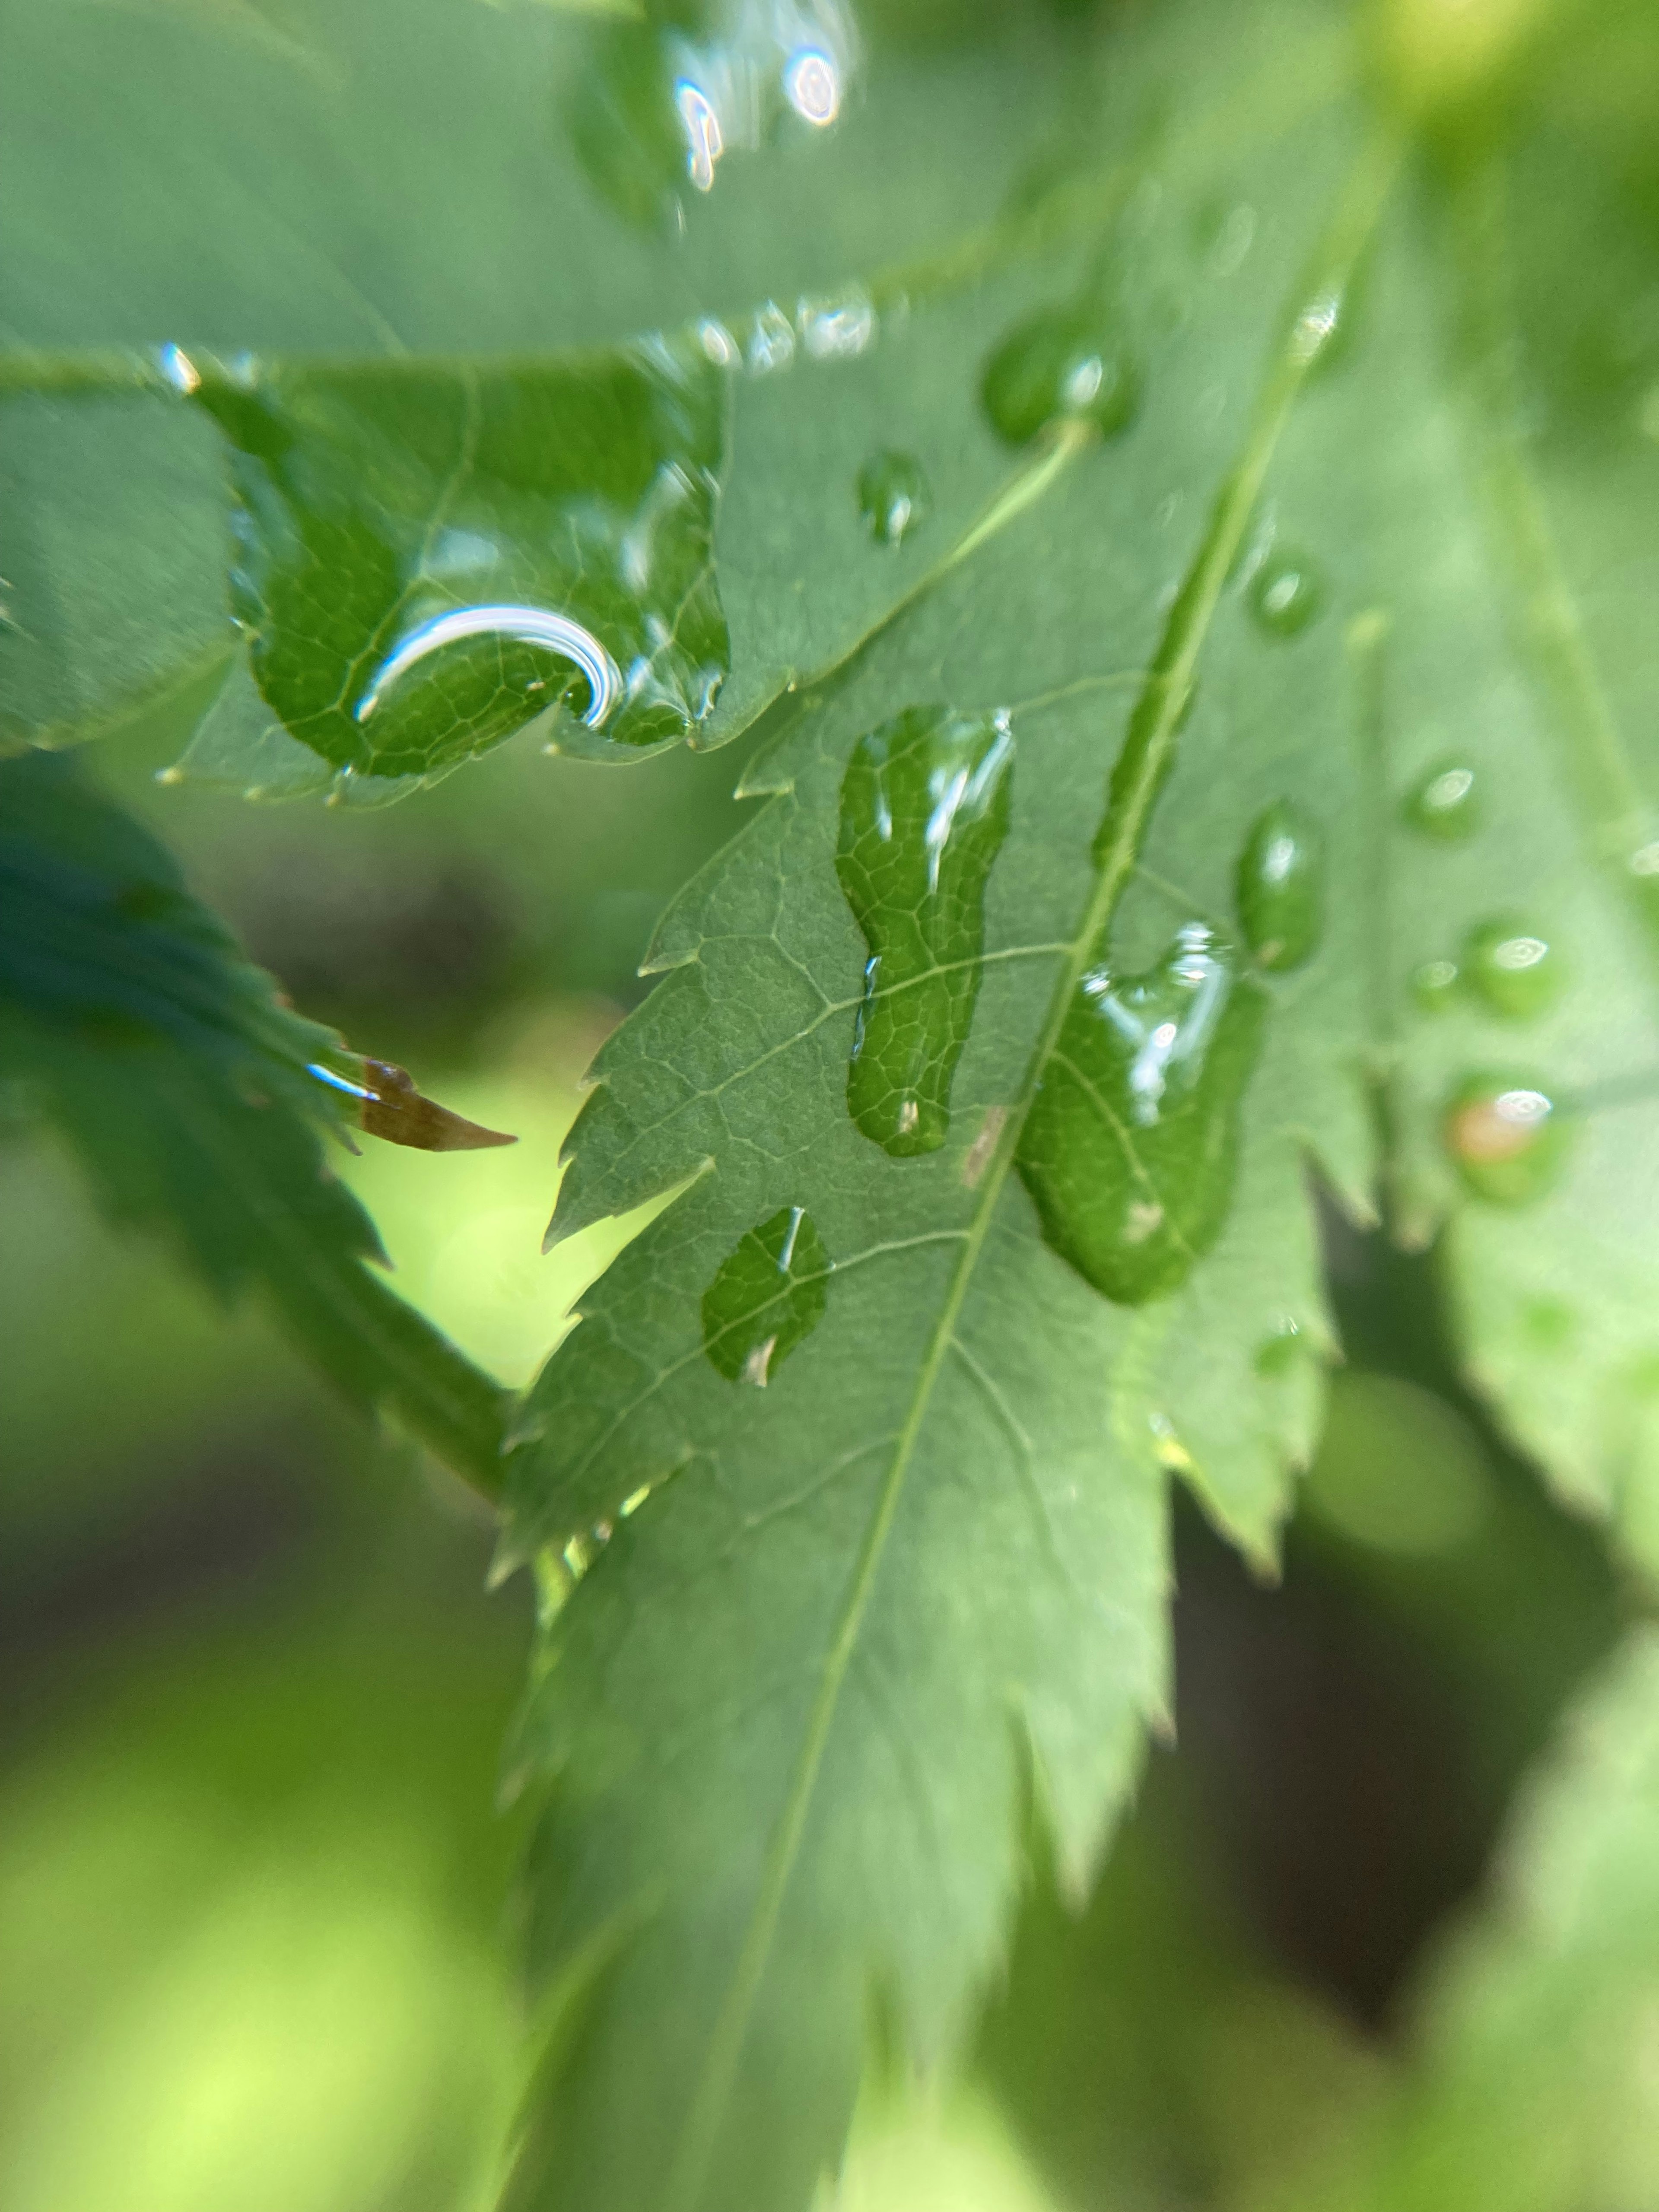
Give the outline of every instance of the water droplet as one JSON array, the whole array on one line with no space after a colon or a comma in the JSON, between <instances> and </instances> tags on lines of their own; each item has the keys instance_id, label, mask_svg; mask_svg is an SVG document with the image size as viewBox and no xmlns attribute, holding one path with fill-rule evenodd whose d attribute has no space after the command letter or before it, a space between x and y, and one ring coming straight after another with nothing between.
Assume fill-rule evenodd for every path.
<instances>
[{"instance_id":1,"label":"water droplet","mask_svg":"<svg viewBox=\"0 0 1659 2212\"><path fill-rule=\"evenodd\" d=\"M1323 607L1324 583L1317 568L1306 556L1285 548L1270 553L1255 572L1249 586L1249 605L1258 623L1272 635L1289 639L1304 630Z\"/></svg>"},{"instance_id":2,"label":"water droplet","mask_svg":"<svg viewBox=\"0 0 1659 2212\"><path fill-rule=\"evenodd\" d=\"M1288 349L1293 363L1310 368L1334 343L1343 319L1344 300L1340 289L1326 289L1306 301L1298 313L1291 329Z\"/></svg>"},{"instance_id":3,"label":"water droplet","mask_svg":"<svg viewBox=\"0 0 1659 2212\"><path fill-rule=\"evenodd\" d=\"M1201 924L1183 927L1161 962L1145 974L1119 977L1103 966L1082 978L1022 1133L1018 1162L1052 1246L1106 1297L1134 1304L1176 1289L1221 1231L1231 1201L1237 1166L1238 1109L1257 1056L1269 1000L1257 984L1238 975L1232 952Z\"/></svg>"},{"instance_id":4,"label":"water droplet","mask_svg":"<svg viewBox=\"0 0 1659 2212\"><path fill-rule=\"evenodd\" d=\"M819 361L855 358L867 349L877 332L874 304L862 289L854 289L836 298L817 301L803 299L798 302L796 325L808 358Z\"/></svg>"},{"instance_id":5,"label":"water droplet","mask_svg":"<svg viewBox=\"0 0 1659 2212\"><path fill-rule=\"evenodd\" d=\"M1299 1323L1292 1316L1285 1316L1279 1322L1273 1333L1257 1348L1254 1362L1257 1372L1265 1377L1278 1377L1288 1373L1295 1364L1303 1346Z\"/></svg>"},{"instance_id":6,"label":"water droplet","mask_svg":"<svg viewBox=\"0 0 1659 2212\"><path fill-rule=\"evenodd\" d=\"M1006 715L965 717L938 707L913 708L860 739L848 766L842 789L836 874L869 951L848 1073L848 1110L863 1133L898 1158L933 1152L946 1139L952 1079L969 1032L979 988L986 884L1009 823L1013 739Z\"/></svg>"},{"instance_id":7,"label":"water droplet","mask_svg":"<svg viewBox=\"0 0 1659 2212\"><path fill-rule=\"evenodd\" d=\"M913 454L888 449L872 455L860 470L856 487L860 509L878 544L896 546L928 519L933 505L931 485L920 461Z\"/></svg>"},{"instance_id":8,"label":"water droplet","mask_svg":"<svg viewBox=\"0 0 1659 2212\"><path fill-rule=\"evenodd\" d=\"M1472 836L1480 819L1478 781L1474 769L1462 763L1443 763L1428 771L1410 791L1404 804L1404 816L1409 824L1423 833L1445 842L1460 842Z\"/></svg>"},{"instance_id":9,"label":"water droplet","mask_svg":"<svg viewBox=\"0 0 1659 2212\"><path fill-rule=\"evenodd\" d=\"M747 364L750 375L763 376L787 368L793 362L796 342L793 325L775 301L769 301L757 313L751 325L746 353Z\"/></svg>"},{"instance_id":10,"label":"water droplet","mask_svg":"<svg viewBox=\"0 0 1659 2212\"><path fill-rule=\"evenodd\" d=\"M1448 1012L1455 1003L1461 978L1457 964L1449 959L1441 958L1420 963L1413 972L1411 979L1412 995L1421 1010L1430 1014Z\"/></svg>"},{"instance_id":11,"label":"water droplet","mask_svg":"<svg viewBox=\"0 0 1659 2212\"><path fill-rule=\"evenodd\" d=\"M1515 1019L1538 1016L1557 998L1565 981L1561 957L1544 937L1511 920L1493 920L1475 927L1466 939L1462 964L1468 981L1492 1012Z\"/></svg>"},{"instance_id":12,"label":"water droplet","mask_svg":"<svg viewBox=\"0 0 1659 2212\"><path fill-rule=\"evenodd\" d=\"M1277 972L1289 971L1303 963L1319 945L1324 926L1324 843L1316 825L1292 802L1285 799L1267 808L1255 823L1239 860L1237 873L1237 903L1245 938L1260 967Z\"/></svg>"},{"instance_id":13,"label":"water droplet","mask_svg":"<svg viewBox=\"0 0 1659 2212\"><path fill-rule=\"evenodd\" d=\"M797 50L785 65L782 82L786 97L798 115L816 127L823 128L834 121L841 106L842 93L840 72L833 58L817 47L805 46Z\"/></svg>"},{"instance_id":14,"label":"water droplet","mask_svg":"<svg viewBox=\"0 0 1659 2212\"><path fill-rule=\"evenodd\" d=\"M1024 445L1058 417L1091 422L1103 438L1116 435L1130 427L1139 409L1141 381L1139 363L1122 334L1097 309L1070 307L1042 312L1011 331L991 355L981 381L981 402L997 434L1012 445Z\"/></svg>"},{"instance_id":15,"label":"water droplet","mask_svg":"<svg viewBox=\"0 0 1659 2212\"><path fill-rule=\"evenodd\" d=\"M159 359L161 374L173 388L187 398L200 390L202 380L200 373L189 356L175 343L168 343L161 349Z\"/></svg>"},{"instance_id":16,"label":"water droplet","mask_svg":"<svg viewBox=\"0 0 1659 2212\"><path fill-rule=\"evenodd\" d=\"M1460 1085L1449 1103L1444 1121L1445 1142L1465 1184L1478 1196L1504 1206L1523 1204L1544 1194L1557 1180L1565 1157L1570 1133L1547 1093L1525 1077L1478 1073Z\"/></svg>"},{"instance_id":17,"label":"water droplet","mask_svg":"<svg viewBox=\"0 0 1659 2212\"><path fill-rule=\"evenodd\" d=\"M817 1327L825 1310L830 1263L816 1227L804 1208L788 1206L744 1234L711 1280L702 1303L702 1346L712 1364L731 1381L766 1388L784 1360Z\"/></svg>"}]
</instances>

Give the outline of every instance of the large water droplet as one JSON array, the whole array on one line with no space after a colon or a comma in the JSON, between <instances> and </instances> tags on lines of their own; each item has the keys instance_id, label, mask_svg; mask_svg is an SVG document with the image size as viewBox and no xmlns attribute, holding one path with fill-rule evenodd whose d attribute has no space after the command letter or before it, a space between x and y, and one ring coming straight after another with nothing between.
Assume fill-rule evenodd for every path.
<instances>
[{"instance_id":1,"label":"large water droplet","mask_svg":"<svg viewBox=\"0 0 1659 2212\"><path fill-rule=\"evenodd\" d=\"M1555 1182L1565 1160L1570 1133L1548 1094L1525 1076L1483 1073L1472 1076L1456 1089L1448 1104L1444 1122L1445 1143L1465 1184L1478 1196L1502 1205L1522 1205L1545 1194Z\"/></svg>"},{"instance_id":2,"label":"large water droplet","mask_svg":"<svg viewBox=\"0 0 1659 2212\"><path fill-rule=\"evenodd\" d=\"M932 487L920 461L913 454L896 450L885 450L871 456L860 472L856 489L860 509L878 544L896 546L929 518L933 506Z\"/></svg>"},{"instance_id":3,"label":"large water droplet","mask_svg":"<svg viewBox=\"0 0 1659 2212\"><path fill-rule=\"evenodd\" d=\"M1302 965L1317 947L1322 935L1324 919L1324 872L1322 839L1317 828L1296 804L1285 799L1267 808L1255 823L1240 858L1237 873L1237 904L1245 938L1259 965L1278 973Z\"/></svg>"},{"instance_id":4,"label":"large water droplet","mask_svg":"<svg viewBox=\"0 0 1659 2212\"><path fill-rule=\"evenodd\" d=\"M967 717L937 706L913 708L859 741L842 787L837 874L869 951L848 1076L848 1110L862 1133L900 1158L934 1151L945 1141L952 1078L968 1036L979 988L986 884L1008 827L1013 740L1006 715Z\"/></svg>"},{"instance_id":5,"label":"large water droplet","mask_svg":"<svg viewBox=\"0 0 1659 2212\"><path fill-rule=\"evenodd\" d=\"M748 1231L718 1269L702 1298L703 1349L713 1364L729 1380L765 1388L782 1362L817 1325L825 1310L830 1263L817 1231L803 1207L787 1206Z\"/></svg>"},{"instance_id":6,"label":"large water droplet","mask_svg":"<svg viewBox=\"0 0 1659 2212\"><path fill-rule=\"evenodd\" d=\"M1139 407L1141 379L1139 362L1126 337L1098 308L1073 307L1042 312L1011 331L991 355L981 380L981 401L996 433L1012 445L1025 445L1054 420L1066 418L1087 422L1103 437L1115 436L1130 427Z\"/></svg>"},{"instance_id":7,"label":"large water droplet","mask_svg":"<svg viewBox=\"0 0 1659 2212\"><path fill-rule=\"evenodd\" d=\"M1143 975L1117 977L1103 966L1082 978L1022 1132L1018 1163L1053 1247L1106 1297L1136 1304L1176 1288L1220 1232L1231 1202L1237 1168L1238 1109L1259 1050L1268 1000L1258 985L1238 975L1231 952L1200 924L1183 927L1162 961Z\"/></svg>"},{"instance_id":8,"label":"large water droplet","mask_svg":"<svg viewBox=\"0 0 1659 2212\"><path fill-rule=\"evenodd\" d=\"M1462 963L1465 978L1492 1012L1513 1018L1529 1018L1542 1013L1557 997L1565 980L1560 955L1542 935L1514 920L1498 919L1476 926L1466 939Z\"/></svg>"},{"instance_id":9,"label":"large water droplet","mask_svg":"<svg viewBox=\"0 0 1659 2212\"><path fill-rule=\"evenodd\" d=\"M1255 572L1249 586L1249 605L1258 624L1273 636L1289 639L1306 629L1322 608L1325 588L1318 568L1307 556L1287 548L1272 551Z\"/></svg>"},{"instance_id":10,"label":"large water droplet","mask_svg":"<svg viewBox=\"0 0 1659 2212\"><path fill-rule=\"evenodd\" d=\"M1441 763L1424 775L1409 792L1404 804L1404 817L1410 825L1424 834L1444 842L1460 842L1470 836L1480 824L1480 799L1476 772L1464 763Z\"/></svg>"}]
</instances>

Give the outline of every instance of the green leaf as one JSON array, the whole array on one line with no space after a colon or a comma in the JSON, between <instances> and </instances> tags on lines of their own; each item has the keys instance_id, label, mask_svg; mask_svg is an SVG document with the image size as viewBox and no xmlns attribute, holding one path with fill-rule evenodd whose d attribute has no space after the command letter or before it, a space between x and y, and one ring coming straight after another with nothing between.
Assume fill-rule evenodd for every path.
<instances>
[{"instance_id":1,"label":"green leaf","mask_svg":"<svg viewBox=\"0 0 1659 2212\"><path fill-rule=\"evenodd\" d=\"M538 2100L512 2203L694 2205L803 2203L845 2128L872 2007L890 2003L912 2049L937 2059L959 2038L1019 1879L1017 1812L1029 1761L1070 1883L1082 1882L1135 1770L1141 1727L1165 1712L1162 1468L1188 1467L1219 1514L1265 1557L1311 1407L1297 1391L1327 1341L1299 1170L1301 1112L1342 1080L1286 1016L1265 1048L1214 1277L1139 1313L1104 1301L1048 1244L1012 1166L1082 976L1167 920L1170 896L1136 868L1212 629L1239 617L1227 588L1267 468L1376 212L1391 163L1328 129L1281 158L1321 167L1326 193L1245 293L1192 287L1188 328L1149 349L1142 422L1097 458L1070 431L1071 465L806 705L751 777L772 804L665 919L652 963L672 972L598 1062L552 1233L696 1178L611 1271L529 1396L509 1487L511 1550L538 1554L556 1611L520 1753L551 1781L538 1850L537 1972L572 1981L573 2021ZM781 1207L805 1208L830 1261L822 1319L760 1391L744 1388L705 1349L703 1303L744 1232L775 1233ZM957 955L978 962L979 993L958 1064L920 1085L908 1069L912 1029L947 1064L963 1028L940 981ZM1233 1389L1228 1417L1194 1393L1202 1468L1171 1397L1200 1310L1212 1386ZM1231 882L1243 836L1289 769L1270 757L1199 882ZM1172 255L1214 181L1204 168L1165 177L1158 248ZM1357 1098L1322 1127L1335 1173L1364 1172ZM860 1055L876 1050L896 1109L872 1139L858 1093ZM1225 363L1237 381L1195 438L1190 378ZM1170 491L1186 509L1185 575L1160 594ZM1012 765L961 811L981 767L1012 748ZM1127 729L1101 838L1090 836L1119 734ZM866 960L897 953L898 978L866 991Z\"/></svg>"},{"instance_id":2,"label":"green leaf","mask_svg":"<svg viewBox=\"0 0 1659 2212\"><path fill-rule=\"evenodd\" d=\"M187 894L170 860L143 830L74 774L69 763L35 754L0 763L0 893L7 915L0 950L0 1075L22 1106L54 1121L80 1156L104 1204L114 1218L168 1236L213 1290L225 1298L257 1287L308 1352L360 1406L385 1410L486 1490L496 1488L507 1395L380 1282L363 1263L382 1256L372 1222L323 1160L319 1127L343 1124L329 1108L349 1090L330 1065L355 1066L331 1033L291 1013L210 915Z\"/></svg>"}]
</instances>

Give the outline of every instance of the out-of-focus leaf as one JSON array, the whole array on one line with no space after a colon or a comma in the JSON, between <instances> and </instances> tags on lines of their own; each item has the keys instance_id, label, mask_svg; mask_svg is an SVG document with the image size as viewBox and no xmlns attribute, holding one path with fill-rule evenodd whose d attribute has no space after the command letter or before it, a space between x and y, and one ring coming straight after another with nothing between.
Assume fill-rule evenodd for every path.
<instances>
[{"instance_id":1,"label":"out-of-focus leaf","mask_svg":"<svg viewBox=\"0 0 1659 2212\"><path fill-rule=\"evenodd\" d=\"M368 1270L380 1251L371 1221L322 1159L321 1128L342 1127L351 1100L312 1068L354 1065L331 1033L292 1014L209 913L188 895L167 857L136 823L86 787L67 762L34 754L0 764L0 890L6 921L0 944L0 1073L24 1103L54 1121L79 1153L106 1208L118 1218L167 1234L222 1297L258 1287L324 1369L361 1405L382 1407L477 1481L495 1487L506 1395Z\"/></svg>"},{"instance_id":2,"label":"out-of-focus leaf","mask_svg":"<svg viewBox=\"0 0 1659 2212\"><path fill-rule=\"evenodd\" d=\"M1251 2202L1255 2212L1424 2212L1453 2203L1474 2212L1576 2212L1586 2204L1641 2205L1650 2201L1659 2157L1659 2104L1653 2081L1654 1992L1659 1972L1659 1644L1647 1628L1635 1635L1587 1693L1528 1790L1504 1847L1492 1895L1443 1948L1419 1993L1409 2074L1358 2147Z\"/></svg>"}]
</instances>

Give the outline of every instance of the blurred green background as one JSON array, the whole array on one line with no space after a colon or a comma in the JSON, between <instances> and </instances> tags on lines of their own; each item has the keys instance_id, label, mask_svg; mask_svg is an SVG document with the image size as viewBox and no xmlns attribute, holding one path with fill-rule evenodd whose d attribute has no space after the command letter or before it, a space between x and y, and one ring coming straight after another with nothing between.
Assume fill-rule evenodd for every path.
<instances>
[{"instance_id":1,"label":"blurred green background","mask_svg":"<svg viewBox=\"0 0 1659 2212\"><path fill-rule=\"evenodd\" d=\"M531 1599L523 1577L488 1595L490 1532L467 1494L408 1449L355 1426L255 1311L222 1315L155 1249L107 1231L49 1136L12 1128L0 1145L0 1197L15 1261L0 1281L0 1619L9 1692L0 1722L0 2202L11 2212L452 2212L486 2205L525 2062L511 1947L515 1815L497 1807L498 1754L525 1660ZM1470 1908L1516 1781L1638 1607L1591 1534L1561 1516L1449 1380L1429 1258L1400 1259L1332 1221L1329 1258L1349 1358L1277 1591L1260 1588L1184 1504L1177 1510L1177 1748L1155 1752L1139 1810L1080 1919L1037 1879L964 2091L942 2103L875 2081L841 2200L846 2212L1024 2212L1346 2203L1323 2184L1390 2104L1459 1915ZM581 1069L641 987L634 973L664 897L738 823L732 753L599 769L514 746L390 816L260 810L152 782L176 735L156 726L101 755L101 772L179 851L193 880L300 1000L470 1115L520 1134L512 1151L434 1157L377 1146L341 1164L380 1221L402 1290L508 1381L527 1378L620 1231L538 1253Z\"/></svg>"}]
</instances>

